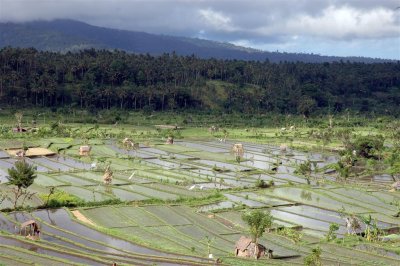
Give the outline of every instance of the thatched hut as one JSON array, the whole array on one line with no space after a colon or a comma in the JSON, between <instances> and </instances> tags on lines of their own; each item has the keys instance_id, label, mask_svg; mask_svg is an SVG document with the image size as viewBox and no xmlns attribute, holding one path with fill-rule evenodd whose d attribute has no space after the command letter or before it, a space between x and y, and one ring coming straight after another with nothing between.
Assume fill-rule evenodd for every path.
<instances>
[{"instance_id":1,"label":"thatched hut","mask_svg":"<svg viewBox=\"0 0 400 266\"><path fill-rule=\"evenodd\" d=\"M235 256L242 257L253 257L257 259L266 254L266 247L260 244L257 244L250 239L252 238L248 238L244 236L240 236L242 237L236 242L235 249Z\"/></svg>"},{"instance_id":2,"label":"thatched hut","mask_svg":"<svg viewBox=\"0 0 400 266\"><path fill-rule=\"evenodd\" d=\"M34 220L30 220L21 224L20 228L20 232L21 236L22 234L29 238L34 239L38 239L40 236L40 229L38 223Z\"/></svg>"},{"instance_id":3,"label":"thatched hut","mask_svg":"<svg viewBox=\"0 0 400 266\"><path fill-rule=\"evenodd\" d=\"M86 145L84 146L80 146L79 151L79 155L84 156L90 156L91 148L90 146Z\"/></svg>"}]
</instances>

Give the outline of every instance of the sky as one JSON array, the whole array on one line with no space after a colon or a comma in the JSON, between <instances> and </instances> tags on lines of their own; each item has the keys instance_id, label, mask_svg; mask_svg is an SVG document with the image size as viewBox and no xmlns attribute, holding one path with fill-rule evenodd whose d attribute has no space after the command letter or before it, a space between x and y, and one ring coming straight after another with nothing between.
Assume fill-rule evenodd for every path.
<instances>
[{"instance_id":1,"label":"sky","mask_svg":"<svg viewBox=\"0 0 400 266\"><path fill-rule=\"evenodd\" d=\"M394 59L400 60L400 0L239 0L0 0L0 22L23 22L35 20L72 19L103 27L170 35L192 37L232 43L238 45L269 51L308 53L342 56L361 56Z\"/></svg>"}]
</instances>

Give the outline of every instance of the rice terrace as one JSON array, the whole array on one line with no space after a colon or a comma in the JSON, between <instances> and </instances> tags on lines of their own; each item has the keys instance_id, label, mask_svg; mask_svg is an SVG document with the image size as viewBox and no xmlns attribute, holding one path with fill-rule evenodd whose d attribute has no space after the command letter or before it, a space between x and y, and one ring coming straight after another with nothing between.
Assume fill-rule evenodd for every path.
<instances>
[{"instance_id":1,"label":"rice terrace","mask_svg":"<svg viewBox=\"0 0 400 266\"><path fill-rule=\"evenodd\" d=\"M331 0L327 1L291 0L0 0L0 266L56 265L145 266L166 265L205 266L209 265L234 266L282 265L329 266L400 266L400 0Z\"/></svg>"},{"instance_id":2,"label":"rice terrace","mask_svg":"<svg viewBox=\"0 0 400 266\"><path fill-rule=\"evenodd\" d=\"M25 265L33 262L44 265L185 265L256 265L260 264L301 265L308 260L328 265L397 265L400 261L398 236L400 207L398 155L395 149L399 146L399 124L376 123L380 128L338 126L333 122L325 128L313 128L305 125L282 127L253 127L248 124L242 127L238 117L217 125L212 122L223 117L191 115L189 120L176 114L155 113L151 115L131 113L121 117L124 123L104 124L76 123L66 116L63 122L56 113L47 112L46 123L36 121L35 127L29 127L30 116L18 112L16 116L27 131L11 130L16 121L11 110L3 110L0 147L1 209L0 258L4 265ZM11 169L16 167L18 161L34 167L36 177L31 185L21 187L21 192L17 193L18 186L10 179ZM261 219L262 232L257 234L252 229L252 215ZM372 138L378 140L373 149L363 145ZM370 157L362 157L363 152L368 152ZM330 134L327 140L319 136ZM350 153L346 153L346 147L351 147Z\"/></svg>"}]
</instances>

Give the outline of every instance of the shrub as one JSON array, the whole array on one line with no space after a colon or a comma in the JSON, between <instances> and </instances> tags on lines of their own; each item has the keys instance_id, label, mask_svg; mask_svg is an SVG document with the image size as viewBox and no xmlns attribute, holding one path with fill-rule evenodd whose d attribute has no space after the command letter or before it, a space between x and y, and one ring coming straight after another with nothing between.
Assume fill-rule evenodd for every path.
<instances>
[{"instance_id":1,"label":"shrub","mask_svg":"<svg viewBox=\"0 0 400 266\"><path fill-rule=\"evenodd\" d=\"M357 155L366 158L370 158L374 157L374 152L379 152L383 150L384 138L381 134L376 136L361 136L357 138L356 139L352 144L350 147L351 149L356 151Z\"/></svg>"},{"instance_id":2,"label":"shrub","mask_svg":"<svg viewBox=\"0 0 400 266\"><path fill-rule=\"evenodd\" d=\"M70 194L63 191L57 191L51 195L48 199L48 201L47 206L51 208L62 207L75 207L80 206L84 204L83 200L75 196ZM41 198L47 198L48 195L41 195Z\"/></svg>"}]
</instances>

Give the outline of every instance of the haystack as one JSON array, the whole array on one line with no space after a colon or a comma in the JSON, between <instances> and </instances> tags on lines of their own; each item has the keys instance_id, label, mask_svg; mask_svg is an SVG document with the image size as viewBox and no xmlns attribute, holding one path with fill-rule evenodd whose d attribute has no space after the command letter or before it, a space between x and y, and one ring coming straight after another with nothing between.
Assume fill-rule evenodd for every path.
<instances>
[{"instance_id":1,"label":"haystack","mask_svg":"<svg viewBox=\"0 0 400 266\"><path fill-rule=\"evenodd\" d=\"M345 218L346 226L348 234L356 235L354 234L358 233L356 231L361 229L361 224L359 219L354 215Z\"/></svg>"},{"instance_id":2,"label":"haystack","mask_svg":"<svg viewBox=\"0 0 400 266\"><path fill-rule=\"evenodd\" d=\"M129 138L125 138L122 142L125 148L127 149L131 149L138 150L139 148L139 143L135 143Z\"/></svg>"},{"instance_id":3,"label":"haystack","mask_svg":"<svg viewBox=\"0 0 400 266\"><path fill-rule=\"evenodd\" d=\"M243 144L239 144L241 143L237 144L234 144L232 147L231 152L237 156L242 157L243 157L244 153L244 149Z\"/></svg>"},{"instance_id":4,"label":"haystack","mask_svg":"<svg viewBox=\"0 0 400 266\"><path fill-rule=\"evenodd\" d=\"M395 182L390 186L395 190L400 190L400 181L397 181Z\"/></svg>"},{"instance_id":5,"label":"haystack","mask_svg":"<svg viewBox=\"0 0 400 266\"><path fill-rule=\"evenodd\" d=\"M170 135L167 139L166 144L173 144L174 142L174 138L171 136Z\"/></svg>"},{"instance_id":6,"label":"haystack","mask_svg":"<svg viewBox=\"0 0 400 266\"><path fill-rule=\"evenodd\" d=\"M286 152L288 149L287 145L283 144L281 144L280 147L280 152Z\"/></svg>"},{"instance_id":7,"label":"haystack","mask_svg":"<svg viewBox=\"0 0 400 266\"><path fill-rule=\"evenodd\" d=\"M80 146L79 151L79 155L84 156L90 156L91 148L91 147L86 145L84 146Z\"/></svg>"},{"instance_id":8,"label":"haystack","mask_svg":"<svg viewBox=\"0 0 400 266\"><path fill-rule=\"evenodd\" d=\"M112 183L113 177L113 173L110 168L110 165L108 165L103 176L103 183L106 185L110 185Z\"/></svg>"}]
</instances>

